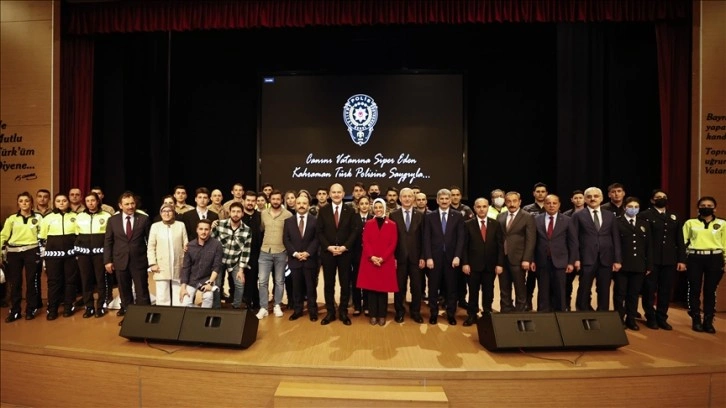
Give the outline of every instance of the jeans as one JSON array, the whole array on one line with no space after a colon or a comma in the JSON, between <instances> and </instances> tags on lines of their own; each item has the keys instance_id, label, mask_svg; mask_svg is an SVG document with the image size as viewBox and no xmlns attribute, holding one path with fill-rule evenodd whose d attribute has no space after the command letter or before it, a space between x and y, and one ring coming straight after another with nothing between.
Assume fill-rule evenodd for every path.
<instances>
[{"instance_id":1,"label":"jeans","mask_svg":"<svg viewBox=\"0 0 726 408\"><path fill-rule=\"evenodd\" d=\"M240 270L236 268L229 274L232 276L234 284L233 299L232 304L233 308L240 308L243 298L245 283L245 281L239 280L237 277L237 272ZM250 305L247 306L250 307Z\"/></svg>"},{"instance_id":2,"label":"jeans","mask_svg":"<svg viewBox=\"0 0 726 408\"><path fill-rule=\"evenodd\" d=\"M274 254L270 253L261 253L258 262L259 266L258 283L260 302L260 309L267 309L269 302L269 280L274 267L274 305L281 305L284 287L284 275L287 262L287 254L284 250L283 252Z\"/></svg>"}]
</instances>

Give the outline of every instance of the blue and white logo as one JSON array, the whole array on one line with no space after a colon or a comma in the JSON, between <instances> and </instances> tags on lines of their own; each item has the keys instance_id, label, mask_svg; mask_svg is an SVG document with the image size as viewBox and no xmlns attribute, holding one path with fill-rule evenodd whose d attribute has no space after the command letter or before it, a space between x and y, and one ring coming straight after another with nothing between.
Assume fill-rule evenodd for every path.
<instances>
[{"instance_id":1,"label":"blue and white logo","mask_svg":"<svg viewBox=\"0 0 726 408\"><path fill-rule=\"evenodd\" d=\"M345 102L343 116L349 133L353 142L360 146L366 144L369 140L373 131L378 118L378 107L372 97L364 94L357 94L352 96Z\"/></svg>"}]
</instances>

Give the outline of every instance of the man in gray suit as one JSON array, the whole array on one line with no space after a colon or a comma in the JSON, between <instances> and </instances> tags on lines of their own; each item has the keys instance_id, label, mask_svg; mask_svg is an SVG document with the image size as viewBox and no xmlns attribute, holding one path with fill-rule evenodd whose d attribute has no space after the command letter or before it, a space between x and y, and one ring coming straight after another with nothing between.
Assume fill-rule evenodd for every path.
<instances>
[{"instance_id":1,"label":"man in gray suit","mask_svg":"<svg viewBox=\"0 0 726 408\"><path fill-rule=\"evenodd\" d=\"M507 312L515 311L520 312L526 311L527 299L527 292L525 280L525 274L530 268L530 264L534 259L534 251L536 239L536 229L534 219L531 214L521 209L521 200L519 192L508 192L505 196L505 204L508 210L499 214L498 221L504 231L504 251L505 255L504 272L499 275L500 295L500 312ZM512 285L514 286L515 296L515 304L512 303Z\"/></svg>"},{"instance_id":2,"label":"man in gray suit","mask_svg":"<svg viewBox=\"0 0 726 408\"><path fill-rule=\"evenodd\" d=\"M589 187L585 192L586 209L575 213L572 218L578 238L579 250L579 258L574 265L577 270L582 269L576 301L577 310L585 311L590 310L592 284L595 279L597 283L597 300L598 310L607 311L610 307L610 288L612 277L612 273L620 270L622 261L620 237L613 212L606 210L602 212L601 205L603 198L602 191L596 187Z\"/></svg>"},{"instance_id":3,"label":"man in gray suit","mask_svg":"<svg viewBox=\"0 0 726 408\"><path fill-rule=\"evenodd\" d=\"M559 197L555 195L547 195L544 201L545 213L540 214L535 217L535 223L537 231L537 237L535 253L535 263L531 263L531 271L536 272L538 292L537 312L566 311L566 275L574 272L574 263L579 255L578 244L573 222L570 218L559 213L560 205Z\"/></svg>"}]
</instances>

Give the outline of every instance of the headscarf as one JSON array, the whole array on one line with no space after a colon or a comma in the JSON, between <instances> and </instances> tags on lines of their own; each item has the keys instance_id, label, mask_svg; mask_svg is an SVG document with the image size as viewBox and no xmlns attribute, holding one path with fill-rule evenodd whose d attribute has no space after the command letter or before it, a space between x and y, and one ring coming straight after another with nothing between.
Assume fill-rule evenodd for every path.
<instances>
[{"instance_id":1,"label":"headscarf","mask_svg":"<svg viewBox=\"0 0 726 408\"><path fill-rule=\"evenodd\" d=\"M172 217L171 222L170 222L167 224L171 224L175 222L175 210L174 205L167 204L163 204L160 208L159 212L161 216L162 211L166 208L171 210ZM162 222L166 222L162 219Z\"/></svg>"},{"instance_id":2,"label":"headscarf","mask_svg":"<svg viewBox=\"0 0 726 408\"><path fill-rule=\"evenodd\" d=\"M375 211L374 213L373 208L376 202L381 202L384 208L384 212L382 216L378 218L385 218L385 213L386 201L382 198L376 198L373 202L371 206L371 213L372 213L377 217L375 214Z\"/></svg>"}]
</instances>

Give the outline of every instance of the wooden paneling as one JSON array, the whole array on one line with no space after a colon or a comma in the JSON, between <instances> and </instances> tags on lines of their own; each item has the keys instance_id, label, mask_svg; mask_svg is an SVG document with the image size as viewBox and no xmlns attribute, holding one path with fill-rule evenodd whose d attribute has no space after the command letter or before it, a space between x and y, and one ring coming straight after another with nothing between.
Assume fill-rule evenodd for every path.
<instances>
[{"instance_id":1,"label":"wooden paneling","mask_svg":"<svg viewBox=\"0 0 726 408\"><path fill-rule=\"evenodd\" d=\"M320 383L281 381L274 394L274 404L276 408L282 408L307 406L324 407L338 407L342 406L353 407L449 407L448 400L442 386L398 385L379 384L373 385L353 385L325 382Z\"/></svg>"},{"instance_id":2,"label":"wooden paneling","mask_svg":"<svg viewBox=\"0 0 726 408\"><path fill-rule=\"evenodd\" d=\"M20 1L14 0L12 1L4 0L0 2L0 22L36 21L39 20L51 20L52 12L52 0L46 0Z\"/></svg>"}]
</instances>

